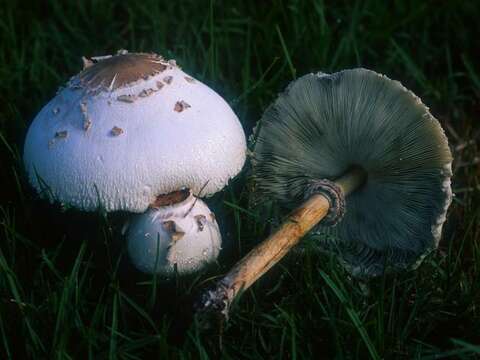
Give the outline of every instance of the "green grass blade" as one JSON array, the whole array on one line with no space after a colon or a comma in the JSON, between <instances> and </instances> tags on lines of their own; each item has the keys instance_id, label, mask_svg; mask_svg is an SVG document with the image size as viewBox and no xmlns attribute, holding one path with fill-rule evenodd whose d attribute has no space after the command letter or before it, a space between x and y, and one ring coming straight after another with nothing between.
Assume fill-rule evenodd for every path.
<instances>
[{"instance_id":1,"label":"green grass blade","mask_svg":"<svg viewBox=\"0 0 480 360\"><path fill-rule=\"evenodd\" d=\"M357 330L369 352L372 359L379 360L380 357L364 326L364 325L355 309L353 308L343 292L332 280L324 271L320 270L319 269L319 273L329 287L344 306L352 322Z\"/></svg>"}]
</instances>

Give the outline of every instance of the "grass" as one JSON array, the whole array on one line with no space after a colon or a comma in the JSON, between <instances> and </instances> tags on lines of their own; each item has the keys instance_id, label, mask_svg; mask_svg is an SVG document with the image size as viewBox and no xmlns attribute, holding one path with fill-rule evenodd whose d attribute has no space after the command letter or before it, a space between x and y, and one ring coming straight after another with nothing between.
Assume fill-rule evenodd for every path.
<instances>
[{"instance_id":1,"label":"grass","mask_svg":"<svg viewBox=\"0 0 480 360\"><path fill-rule=\"evenodd\" d=\"M478 40L480 8L474 1L400 1L392 3L378 0L329 2L321 1L149 1L123 3L94 0L67 2L52 0L35 4L4 0L0 12L0 196L0 359L37 358L90 359L193 358L337 358L412 359L471 358L480 356L480 226L478 148L480 101L480 77ZM194 295L268 233L271 218L248 205L248 167L230 187L209 202L217 211L228 244L217 268L190 278L177 278L167 284L136 272L127 260L120 230L127 214L82 213L40 201L25 181L21 157L24 135L32 118L66 80L81 69L81 55L101 55L122 48L138 51L154 51L176 59L187 72L207 83L230 101L248 135L266 107L291 79L311 71L331 71L360 66L368 67L399 80L423 98L445 128L455 154L454 200L439 251L427 257L419 270L362 282L350 278L334 259L313 250L308 241L302 255L294 254L243 295L224 328L204 331L191 315L191 302Z\"/></svg>"}]
</instances>

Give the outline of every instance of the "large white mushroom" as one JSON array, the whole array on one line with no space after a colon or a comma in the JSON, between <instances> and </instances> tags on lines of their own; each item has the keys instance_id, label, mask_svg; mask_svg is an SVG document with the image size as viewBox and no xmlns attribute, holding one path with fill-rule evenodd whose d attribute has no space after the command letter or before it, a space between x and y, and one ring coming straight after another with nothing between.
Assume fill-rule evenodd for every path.
<instances>
[{"instance_id":1,"label":"large white mushroom","mask_svg":"<svg viewBox=\"0 0 480 360\"><path fill-rule=\"evenodd\" d=\"M135 230L129 232L129 250L133 263L142 271L151 272L155 270L144 257L152 256L169 261L159 271L173 269L176 263L179 272L195 270L218 255L221 239L215 219L204 203L194 196L209 196L221 190L241 169L245 161L246 143L242 127L229 105L212 89L182 71L172 59L168 61L156 54L119 52L115 55L84 59L85 68L68 82L34 119L27 133L24 151L24 163L31 183L42 196L91 212L101 207L107 211L121 210L138 213L150 211L133 221ZM174 254L176 247L189 246L197 251L197 258L190 252L188 261L196 261L197 266L181 266L181 254ZM195 244L196 239L205 237L205 228L209 228L210 246L218 250ZM159 251L147 241L152 237L167 245L168 251ZM147 230L142 235L140 230L142 222ZM188 222L198 226L187 226L181 218Z\"/></svg>"}]
</instances>

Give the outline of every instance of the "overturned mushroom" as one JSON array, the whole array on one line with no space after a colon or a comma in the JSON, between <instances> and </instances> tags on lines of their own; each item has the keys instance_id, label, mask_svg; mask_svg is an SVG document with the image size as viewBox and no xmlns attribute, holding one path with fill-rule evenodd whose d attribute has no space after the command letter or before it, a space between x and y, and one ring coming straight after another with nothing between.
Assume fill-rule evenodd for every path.
<instances>
[{"instance_id":1,"label":"overturned mushroom","mask_svg":"<svg viewBox=\"0 0 480 360\"><path fill-rule=\"evenodd\" d=\"M322 241L338 249L341 260L354 275L365 276L379 275L388 267L397 270L415 266L425 254L438 245L442 227L452 196L450 185L452 158L446 137L439 123L417 97L398 82L366 69L354 69L332 74L309 74L293 82L266 111L260 123L254 151L253 167L258 195L268 199L274 199L293 211L275 233L248 253L213 289L205 292L198 305L201 310L228 313L228 308L237 295L248 288L277 262L312 229L334 235Z\"/></svg>"},{"instance_id":2,"label":"overturned mushroom","mask_svg":"<svg viewBox=\"0 0 480 360\"><path fill-rule=\"evenodd\" d=\"M31 184L44 196L86 211L93 211L100 207L108 211L120 210L143 214L132 222L135 230L128 232L130 253L133 263L143 271L152 272L155 256L159 253L167 257L160 259L162 267L157 270L178 268L179 272L199 269L204 262L210 261L217 256L221 240L216 221L206 221L203 231L198 230L196 215L203 215L207 220L210 210L192 194L208 196L222 189L241 169L245 160L246 147L244 132L236 116L227 103L211 89L199 81L191 82L183 81L188 75L179 69L174 62L168 62L156 54L130 53L123 51L113 56L96 57L88 60L85 69L71 79L67 85L41 110L32 123L27 134L24 151L24 162ZM192 247L191 251L208 252L196 266L181 266L182 242L189 243L196 237L204 244L206 236L210 236L210 244L202 247ZM173 220L181 229L175 234L162 226L153 229L147 219L162 219L166 221ZM169 242L169 252L156 252L150 240L160 236L161 246ZM175 111L176 104L180 101L184 110L188 107L189 111ZM174 218L181 213L181 220L166 217L172 210ZM169 195L177 192L189 195L185 197ZM169 79L169 85L162 89L164 79ZM149 229L140 236L142 226ZM46 186L50 191L41 191ZM186 236L179 236L182 230Z\"/></svg>"}]
</instances>

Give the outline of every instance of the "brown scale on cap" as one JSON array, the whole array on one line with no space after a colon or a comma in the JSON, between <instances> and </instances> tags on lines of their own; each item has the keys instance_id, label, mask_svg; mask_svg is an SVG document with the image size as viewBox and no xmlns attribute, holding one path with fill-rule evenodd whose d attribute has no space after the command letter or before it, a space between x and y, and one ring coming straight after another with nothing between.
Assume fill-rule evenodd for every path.
<instances>
[{"instance_id":1,"label":"brown scale on cap","mask_svg":"<svg viewBox=\"0 0 480 360\"><path fill-rule=\"evenodd\" d=\"M123 129L116 126L114 126L111 130L110 132L112 136L117 136L121 135L124 131Z\"/></svg>"},{"instance_id":2,"label":"brown scale on cap","mask_svg":"<svg viewBox=\"0 0 480 360\"><path fill-rule=\"evenodd\" d=\"M199 231L203 231L205 225L207 221L206 216L202 214L194 216L194 217L196 221L198 228Z\"/></svg>"},{"instance_id":3,"label":"brown scale on cap","mask_svg":"<svg viewBox=\"0 0 480 360\"><path fill-rule=\"evenodd\" d=\"M182 100L181 101L177 101L174 107L174 110L177 112L181 112L191 107L188 103Z\"/></svg>"},{"instance_id":4,"label":"brown scale on cap","mask_svg":"<svg viewBox=\"0 0 480 360\"><path fill-rule=\"evenodd\" d=\"M164 82L169 85L170 84L173 82L173 76L165 76L163 79Z\"/></svg>"},{"instance_id":5,"label":"brown scale on cap","mask_svg":"<svg viewBox=\"0 0 480 360\"><path fill-rule=\"evenodd\" d=\"M83 127L84 131L88 131L91 127L92 125L92 121L91 119L87 114L84 118Z\"/></svg>"},{"instance_id":6,"label":"brown scale on cap","mask_svg":"<svg viewBox=\"0 0 480 360\"><path fill-rule=\"evenodd\" d=\"M92 124L92 121L89 115L88 114L87 104L84 102L80 103L80 106L83 117L83 127L84 131L88 131L90 128Z\"/></svg>"},{"instance_id":7,"label":"brown scale on cap","mask_svg":"<svg viewBox=\"0 0 480 360\"><path fill-rule=\"evenodd\" d=\"M163 61L161 57L155 54L137 53L122 53L100 60L93 58L87 62L87 66L84 69L76 78L79 86L92 90L95 90L103 87L112 91L123 87L139 80L144 79L157 74L167 69L167 64Z\"/></svg>"},{"instance_id":8,"label":"brown scale on cap","mask_svg":"<svg viewBox=\"0 0 480 360\"><path fill-rule=\"evenodd\" d=\"M137 95L140 97L147 97L154 93L154 92L159 91L151 88L147 88L149 89L144 89Z\"/></svg>"},{"instance_id":9,"label":"brown scale on cap","mask_svg":"<svg viewBox=\"0 0 480 360\"><path fill-rule=\"evenodd\" d=\"M178 231L175 221L170 220L168 221L163 222L163 226L165 230L169 233L171 237L173 242L175 242L179 240L184 237L185 233L186 232L181 231Z\"/></svg>"},{"instance_id":10,"label":"brown scale on cap","mask_svg":"<svg viewBox=\"0 0 480 360\"><path fill-rule=\"evenodd\" d=\"M188 189L183 189L176 191L166 194L164 194L157 196L156 200L149 206L152 208L160 208L160 207L172 205L183 201L187 199L190 195L190 190Z\"/></svg>"},{"instance_id":11,"label":"brown scale on cap","mask_svg":"<svg viewBox=\"0 0 480 360\"><path fill-rule=\"evenodd\" d=\"M135 102L137 98L136 95L121 95L117 97L117 100L122 102L131 103Z\"/></svg>"},{"instance_id":12,"label":"brown scale on cap","mask_svg":"<svg viewBox=\"0 0 480 360\"><path fill-rule=\"evenodd\" d=\"M54 137L57 139L64 139L68 137L68 131L64 130L65 131L59 131L55 133Z\"/></svg>"},{"instance_id":13,"label":"brown scale on cap","mask_svg":"<svg viewBox=\"0 0 480 360\"><path fill-rule=\"evenodd\" d=\"M53 139L49 140L48 145L48 147L49 149L53 147L56 141L56 140L60 140L65 139L68 137L68 131L64 130L63 131L59 131L55 132L54 137Z\"/></svg>"}]
</instances>

